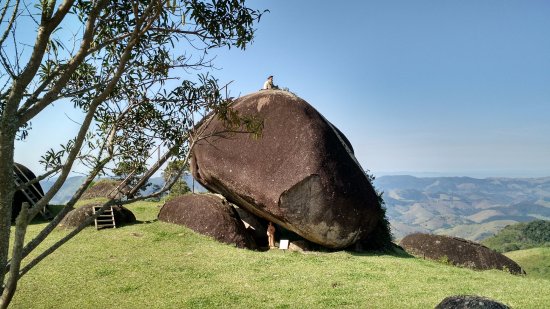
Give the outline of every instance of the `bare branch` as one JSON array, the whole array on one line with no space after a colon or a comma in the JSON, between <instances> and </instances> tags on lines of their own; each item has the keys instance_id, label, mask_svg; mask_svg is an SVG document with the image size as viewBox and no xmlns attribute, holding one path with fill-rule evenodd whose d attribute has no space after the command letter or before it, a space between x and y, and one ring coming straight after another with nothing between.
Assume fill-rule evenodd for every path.
<instances>
[{"instance_id":1,"label":"bare branch","mask_svg":"<svg viewBox=\"0 0 550 309\"><path fill-rule=\"evenodd\" d=\"M16 17L18 11L19 5L20 0L16 0L11 17L6 28L6 29L0 38L0 46L2 46L9 33L10 32ZM0 20L3 20L5 12L6 12L9 1L7 1L6 5L3 10L2 15L0 18Z\"/></svg>"},{"instance_id":2,"label":"bare branch","mask_svg":"<svg viewBox=\"0 0 550 309\"><path fill-rule=\"evenodd\" d=\"M32 53L26 66L22 73L15 79L11 88L10 93L6 102L6 107L12 110L16 110L19 103L25 90L34 77L39 67L47 47L48 42L51 34L59 24L64 16L67 14L74 1L75 0L65 0L60 6L56 15L59 17L55 20L46 20L43 15L43 22L39 28ZM51 3L55 3L55 1L51 1Z\"/></svg>"},{"instance_id":3,"label":"bare branch","mask_svg":"<svg viewBox=\"0 0 550 309\"><path fill-rule=\"evenodd\" d=\"M0 14L0 23L3 23L5 17L5 13L6 14L9 7L9 5L11 1L12 0L7 0L3 8L2 7L2 12Z\"/></svg>"},{"instance_id":4,"label":"bare branch","mask_svg":"<svg viewBox=\"0 0 550 309\"><path fill-rule=\"evenodd\" d=\"M16 73L13 71L12 66L9 62L9 60L5 57L3 48L1 49L0 50L0 60L2 64L2 65L6 71L10 76L12 80L15 80L17 77Z\"/></svg>"},{"instance_id":5,"label":"bare branch","mask_svg":"<svg viewBox=\"0 0 550 309\"><path fill-rule=\"evenodd\" d=\"M19 124L20 126L29 121L40 112L54 101L63 88L69 80L71 76L82 62L86 56L86 52L93 41L93 36L95 32L95 22L101 10L106 6L107 2L106 0L100 0L91 12L87 21L80 49L67 65L65 70L58 79L56 83L48 93L38 103L31 107L22 114L21 113Z\"/></svg>"}]
</instances>

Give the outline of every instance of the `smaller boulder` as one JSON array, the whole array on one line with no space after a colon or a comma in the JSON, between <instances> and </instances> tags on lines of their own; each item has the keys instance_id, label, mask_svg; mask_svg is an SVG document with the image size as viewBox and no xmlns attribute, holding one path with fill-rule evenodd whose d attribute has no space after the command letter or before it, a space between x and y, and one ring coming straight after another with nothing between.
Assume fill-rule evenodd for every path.
<instances>
[{"instance_id":1,"label":"smaller boulder","mask_svg":"<svg viewBox=\"0 0 550 309\"><path fill-rule=\"evenodd\" d=\"M160 221L182 225L187 227L201 234L209 236L221 242L229 244L233 244L241 248L255 249L256 245L254 241L247 233L244 225L234 208L230 206L226 199L219 195L209 194L185 194L185 195L177 197L165 203L159 213L158 218Z\"/></svg>"},{"instance_id":2,"label":"smaller boulder","mask_svg":"<svg viewBox=\"0 0 550 309\"><path fill-rule=\"evenodd\" d=\"M82 206L78 208L71 210L62 220L59 225L60 227L69 228L73 228L77 227L90 217L93 216L93 206L102 206L102 203L91 203ZM128 209L123 206L117 205L113 205L113 210L115 221L117 227L127 224L135 223L136 221L135 215ZM94 225L93 220L91 225Z\"/></svg>"},{"instance_id":3,"label":"smaller boulder","mask_svg":"<svg viewBox=\"0 0 550 309\"><path fill-rule=\"evenodd\" d=\"M288 250L294 252L302 252L313 251L313 248L317 246L316 245L306 240L294 240L296 241L291 241L289 244Z\"/></svg>"},{"instance_id":4,"label":"smaller boulder","mask_svg":"<svg viewBox=\"0 0 550 309\"><path fill-rule=\"evenodd\" d=\"M407 236L401 240L400 244L407 253L429 259L448 262L453 265L480 270L496 269L508 271L513 274L525 274L522 268L515 262L502 254L480 244L460 238L448 236L418 233L414 233Z\"/></svg>"},{"instance_id":5,"label":"smaller boulder","mask_svg":"<svg viewBox=\"0 0 550 309\"><path fill-rule=\"evenodd\" d=\"M446 298L440 303L434 309L508 309L509 307L501 303L491 299L479 296L471 295L459 295L455 296L451 296Z\"/></svg>"}]
</instances>

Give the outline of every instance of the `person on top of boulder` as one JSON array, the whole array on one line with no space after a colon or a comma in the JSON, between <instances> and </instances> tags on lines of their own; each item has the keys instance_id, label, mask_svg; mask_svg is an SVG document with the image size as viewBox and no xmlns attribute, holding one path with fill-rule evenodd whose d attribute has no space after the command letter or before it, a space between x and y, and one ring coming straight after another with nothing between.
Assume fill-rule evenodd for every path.
<instances>
[{"instance_id":1,"label":"person on top of boulder","mask_svg":"<svg viewBox=\"0 0 550 309\"><path fill-rule=\"evenodd\" d=\"M269 222L269 225L267 229L267 233L269 246L270 248L274 248L275 246L275 228L272 222Z\"/></svg>"},{"instance_id":2,"label":"person on top of boulder","mask_svg":"<svg viewBox=\"0 0 550 309\"><path fill-rule=\"evenodd\" d=\"M271 74L264 83L262 90L277 89L279 89L279 87L273 84L273 77Z\"/></svg>"}]
</instances>

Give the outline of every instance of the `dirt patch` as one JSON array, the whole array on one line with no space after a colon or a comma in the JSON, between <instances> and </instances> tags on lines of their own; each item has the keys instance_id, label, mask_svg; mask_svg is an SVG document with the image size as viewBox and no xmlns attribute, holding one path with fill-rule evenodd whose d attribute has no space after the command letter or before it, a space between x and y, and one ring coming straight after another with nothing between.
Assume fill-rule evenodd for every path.
<instances>
[{"instance_id":1,"label":"dirt patch","mask_svg":"<svg viewBox=\"0 0 550 309\"><path fill-rule=\"evenodd\" d=\"M447 236L418 233L414 233L405 237L401 240L400 245L409 253L416 256L448 263L458 266L466 267L478 270L496 269L508 271L513 274L526 274L517 263L505 256L480 244L460 238Z\"/></svg>"}]
</instances>

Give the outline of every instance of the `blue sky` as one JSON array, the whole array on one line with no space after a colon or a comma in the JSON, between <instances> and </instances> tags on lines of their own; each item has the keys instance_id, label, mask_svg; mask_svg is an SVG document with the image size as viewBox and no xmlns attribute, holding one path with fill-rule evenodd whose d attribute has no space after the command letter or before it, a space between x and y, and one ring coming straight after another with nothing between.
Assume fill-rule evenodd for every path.
<instances>
[{"instance_id":1,"label":"blue sky","mask_svg":"<svg viewBox=\"0 0 550 309\"><path fill-rule=\"evenodd\" d=\"M259 90L267 75L275 75L275 84L287 87L311 104L344 132L354 146L357 157L363 166L377 175L409 173L416 175L496 176L523 177L550 176L550 1L510 0L354 1L277 1L250 1L254 7L269 9L259 24L254 44L244 51L236 49L216 51L216 64L221 70L212 72L223 82L235 81L231 84L231 94L235 97ZM34 121L30 139L16 146L16 159L32 168L45 149L43 141L51 141L60 131L69 133L76 128L62 114L54 125L46 119Z\"/></svg>"}]
</instances>

